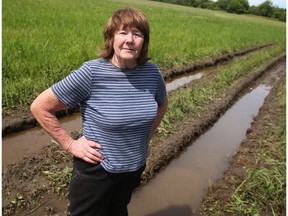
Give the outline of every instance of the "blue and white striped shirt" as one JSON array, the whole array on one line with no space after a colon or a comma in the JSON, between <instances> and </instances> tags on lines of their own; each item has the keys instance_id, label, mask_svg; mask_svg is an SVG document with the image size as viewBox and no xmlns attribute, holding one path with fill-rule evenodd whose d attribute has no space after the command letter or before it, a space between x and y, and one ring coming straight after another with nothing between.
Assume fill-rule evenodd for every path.
<instances>
[{"instance_id":1,"label":"blue and white striped shirt","mask_svg":"<svg viewBox=\"0 0 288 216\"><path fill-rule=\"evenodd\" d=\"M101 164L107 171L115 173L128 172L135 171L140 168L145 164L148 150L148 140L152 125L156 117L158 106L164 102L166 95L166 89L164 80L158 68L154 63L148 62L133 69L126 70L118 68L105 59L101 58L86 62L77 70L74 71L63 80L53 85L52 89L57 98L66 105L73 107L80 103L81 107L83 126L83 135L89 140L98 142L103 148L101 152L105 158Z\"/></svg>"}]
</instances>

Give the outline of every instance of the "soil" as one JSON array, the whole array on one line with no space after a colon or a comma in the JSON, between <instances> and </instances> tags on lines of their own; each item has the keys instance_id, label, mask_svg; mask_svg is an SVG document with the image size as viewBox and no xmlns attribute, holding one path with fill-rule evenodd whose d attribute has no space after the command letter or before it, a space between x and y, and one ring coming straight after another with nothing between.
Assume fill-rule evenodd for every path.
<instances>
[{"instance_id":1,"label":"soil","mask_svg":"<svg viewBox=\"0 0 288 216\"><path fill-rule=\"evenodd\" d=\"M66 215L67 199L68 187L70 175L72 158L55 143L51 143L48 147L43 148L43 150L40 154L27 157L15 164L3 167L2 188L2 215ZM285 56L282 56L279 61L279 58L273 60L263 68L244 80L236 86L229 90L221 100L214 101L210 104L207 104L208 110L201 116L190 118L179 126L179 130L172 134L159 145L155 146L152 150L148 160L146 169L142 177L142 186L148 182L154 176L174 158L187 147L188 143L194 140L207 130L236 100L241 94L246 89L259 80L258 78L269 75L269 70L277 68L277 74L283 77L286 71L285 62ZM225 174L224 178L218 182L215 187L210 188L205 202L206 204L220 198L225 201L229 199L231 192L230 188L235 188L235 186L245 174L243 167L254 163L253 159L254 155L253 151L257 149L257 145L247 151L247 145L253 145L255 139L261 135L261 131L265 130L267 126L275 124L278 114L278 103L275 102L276 94L276 89L280 81L273 76L266 80L275 86L269 95L260 113L256 119L250 131L248 138L241 146L238 155L241 155L237 159L233 160L229 169ZM269 113L271 122L264 124L259 120L266 120L267 113ZM26 119L30 119L31 117L27 114ZM255 130L259 133L250 133ZM8 122L7 118L4 122Z\"/></svg>"}]
</instances>

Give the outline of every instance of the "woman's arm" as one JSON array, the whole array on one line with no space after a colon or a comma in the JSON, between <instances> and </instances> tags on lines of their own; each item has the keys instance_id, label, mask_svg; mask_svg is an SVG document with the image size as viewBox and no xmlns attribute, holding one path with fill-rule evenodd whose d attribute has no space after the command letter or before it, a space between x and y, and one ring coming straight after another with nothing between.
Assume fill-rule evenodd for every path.
<instances>
[{"instance_id":1,"label":"woman's arm","mask_svg":"<svg viewBox=\"0 0 288 216\"><path fill-rule=\"evenodd\" d=\"M56 112L68 107L60 101L55 95L50 88L40 94L34 101L31 105L30 109L35 118L38 122L48 134L52 136L63 148L71 153L75 156L81 158L86 161L90 163L97 163L103 161L103 156L99 152L94 149L95 148L101 149L101 145L95 142L87 140L84 136L77 140L72 139L72 137L62 128L60 123L55 115Z\"/></svg>"},{"instance_id":2,"label":"woman's arm","mask_svg":"<svg viewBox=\"0 0 288 216\"><path fill-rule=\"evenodd\" d=\"M157 114L156 118L152 126L151 132L150 133L149 140L151 140L151 139L155 133L165 114L167 108L168 102L167 96L166 95L165 101L158 107Z\"/></svg>"}]
</instances>

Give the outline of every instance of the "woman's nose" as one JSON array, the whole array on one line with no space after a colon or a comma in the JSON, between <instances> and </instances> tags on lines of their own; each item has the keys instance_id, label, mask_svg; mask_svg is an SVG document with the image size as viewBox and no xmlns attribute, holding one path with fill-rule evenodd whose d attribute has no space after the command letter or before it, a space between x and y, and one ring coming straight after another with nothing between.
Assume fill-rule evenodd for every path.
<instances>
[{"instance_id":1,"label":"woman's nose","mask_svg":"<svg viewBox=\"0 0 288 216\"><path fill-rule=\"evenodd\" d=\"M132 42L134 41L134 37L132 33L128 33L127 36L127 37L126 41L131 43Z\"/></svg>"}]
</instances>

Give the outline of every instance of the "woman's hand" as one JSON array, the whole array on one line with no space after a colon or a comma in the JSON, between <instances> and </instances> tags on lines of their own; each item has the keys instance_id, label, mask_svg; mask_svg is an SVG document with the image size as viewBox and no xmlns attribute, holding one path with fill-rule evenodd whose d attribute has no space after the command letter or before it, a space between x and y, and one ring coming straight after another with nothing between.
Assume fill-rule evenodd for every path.
<instances>
[{"instance_id":1,"label":"woman's hand","mask_svg":"<svg viewBox=\"0 0 288 216\"><path fill-rule=\"evenodd\" d=\"M75 156L84 160L87 162L95 164L100 162L105 158L95 149L100 149L102 148L100 144L96 142L90 141L83 137L77 140L73 140L67 132L61 127L60 123L54 114L58 111L66 108L67 106L60 101L55 95L50 88L40 94L34 101L31 106L31 111L34 116L38 122L43 128L46 132L50 134L63 148L70 152Z\"/></svg>"},{"instance_id":2,"label":"woman's hand","mask_svg":"<svg viewBox=\"0 0 288 216\"><path fill-rule=\"evenodd\" d=\"M80 139L72 141L72 142L67 150L71 153L76 157L80 158L89 163L96 164L101 162L104 158L103 156L97 149L101 150L102 148L100 144L96 142L87 140L83 135Z\"/></svg>"}]
</instances>

